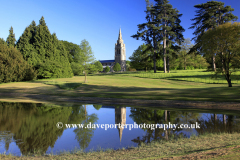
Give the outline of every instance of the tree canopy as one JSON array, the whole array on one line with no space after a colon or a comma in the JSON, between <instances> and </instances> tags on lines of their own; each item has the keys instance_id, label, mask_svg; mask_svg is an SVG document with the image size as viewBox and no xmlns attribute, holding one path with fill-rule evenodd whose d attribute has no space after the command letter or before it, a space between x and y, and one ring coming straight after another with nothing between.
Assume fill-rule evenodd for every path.
<instances>
[{"instance_id":1,"label":"tree canopy","mask_svg":"<svg viewBox=\"0 0 240 160\"><path fill-rule=\"evenodd\" d=\"M228 83L228 87L232 87L231 78L230 79L231 74L234 70L236 68L240 67L240 23L235 22L233 24L229 22L229 23L224 24L219 26L214 29L210 29L202 35L200 40L199 41L203 48L203 52L208 56L212 56L212 53L216 53L216 61L219 67L217 72L221 72L225 77Z\"/></svg>"}]
</instances>

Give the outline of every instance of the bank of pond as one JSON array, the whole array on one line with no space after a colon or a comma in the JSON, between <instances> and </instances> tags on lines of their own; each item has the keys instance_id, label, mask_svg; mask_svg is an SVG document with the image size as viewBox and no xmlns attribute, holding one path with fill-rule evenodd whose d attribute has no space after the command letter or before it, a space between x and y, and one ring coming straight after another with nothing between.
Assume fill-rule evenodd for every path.
<instances>
[{"instance_id":1,"label":"bank of pond","mask_svg":"<svg viewBox=\"0 0 240 160\"><path fill-rule=\"evenodd\" d=\"M75 103L67 104L52 104L30 103L18 103L0 102L0 154L27 155L37 152L44 154L59 154L64 151L72 151L77 149L85 152L103 149L117 149L133 147L137 147L145 143L149 143L153 141L173 139L184 138L188 138L195 134L196 136L208 133L240 133L240 111L216 110L211 110L164 108L135 107L123 106L93 104L79 104Z\"/></svg>"}]
</instances>

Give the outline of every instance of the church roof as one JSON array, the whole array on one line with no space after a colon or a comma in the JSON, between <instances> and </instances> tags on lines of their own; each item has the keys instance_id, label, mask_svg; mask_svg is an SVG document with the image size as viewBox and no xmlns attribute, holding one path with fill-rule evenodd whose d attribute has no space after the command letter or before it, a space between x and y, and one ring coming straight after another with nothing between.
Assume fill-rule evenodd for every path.
<instances>
[{"instance_id":1,"label":"church roof","mask_svg":"<svg viewBox=\"0 0 240 160\"><path fill-rule=\"evenodd\" d=\"M116 62L114 61L116 60L99 60L99 62L104 63Z\"/></svg>"}]
</instances>

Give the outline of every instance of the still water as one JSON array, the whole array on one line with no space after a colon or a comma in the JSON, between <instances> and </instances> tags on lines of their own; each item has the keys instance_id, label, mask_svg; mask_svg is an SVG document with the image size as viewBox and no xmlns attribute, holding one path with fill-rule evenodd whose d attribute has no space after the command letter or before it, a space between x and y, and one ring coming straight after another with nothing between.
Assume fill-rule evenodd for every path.
<instances>
[{"instance_id":1,"label":"still water","mask_svg":"<svg viewBox=\"0 0 240 160\"><path fill-rule=\"evenodd\" d=\"M32 103L12 103L0 102L0 153L19 155L24 155L36 152L58 154L63 151L72 151L76 149L86 151L111 148L112 149L126 148L139 145L142 143L148 143L154 140L162 139L167 140L173 137L189 137L192 135L198 135L207 132L213 133L220 132L240 132L240 113L231 111L190 110L146 108L142 107L113 106L73 104L61 105L40 104ZM159 127L164 124L189 124L199 124L200 128L178 128L174 129L170 128L166 129L160 128L153 129L149 126L144 128L135 128L129 129L129 124L134 124L134 122L139 125L142 124L159 124ZM96 125L91 128L67 128L65 124L83 124L86 126L91 123ZM121 124L125 128L117 127L119 126L106 129L100 126L104 124L112 125L117 124ZM56 124L61 121L60 125Z\"/></svg>"}]
</instances>

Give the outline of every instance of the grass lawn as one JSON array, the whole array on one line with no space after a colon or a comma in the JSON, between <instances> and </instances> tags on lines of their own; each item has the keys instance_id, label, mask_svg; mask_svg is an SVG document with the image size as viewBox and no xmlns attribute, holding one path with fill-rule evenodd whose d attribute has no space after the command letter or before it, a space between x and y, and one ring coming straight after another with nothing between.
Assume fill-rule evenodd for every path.
<instances>
[{"instance_id":1,"label":"grass lawn","mask_svg":"<svg viewBox=\"0 0 240 160\"><path fill-rule=\"evenodd\" d=\"M17 82L0 84L0 90L1 96L0 100L8 99L13 97L3 96L7 93L24 94L34 94L53 95L75 97L93 97L138 99L161 100L184 100L197 101L240 102L240 84L233 84L233 87L228 87L227 84L207 83L199 82L196 78L193 82L186 80L180 80L190 76L199 73L199 75L204 74L209 77L212 73L201 70L195 71L185 71L168 74L159 73L155 74L151 73L141 76L141 73L119 74L109 74L89 75L87 78L88 83L84 83L84 76L76 76L72 78L46 79L27 82ZM179 79L173 79L178 76ZM160 78L163 74L165 77Z\"/></svg>"}]
</instances>

